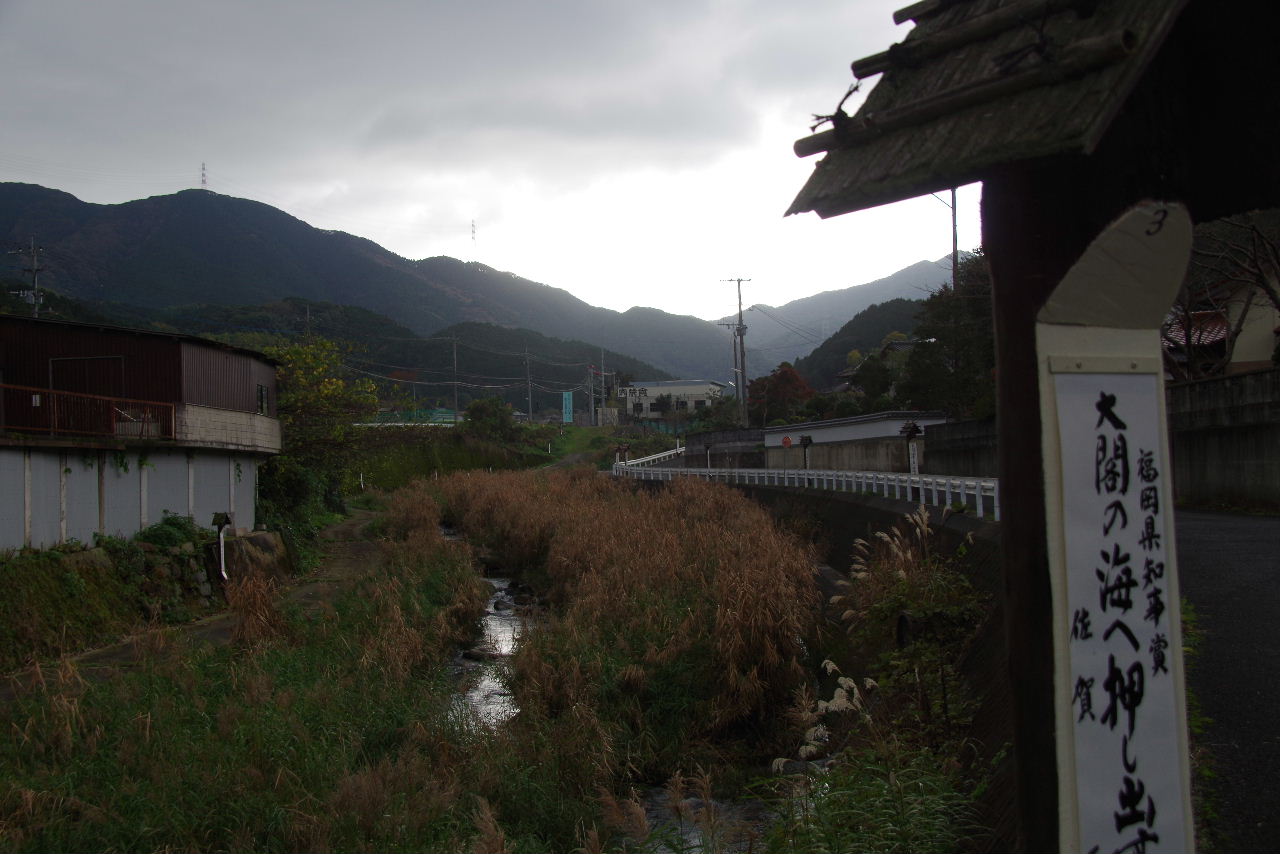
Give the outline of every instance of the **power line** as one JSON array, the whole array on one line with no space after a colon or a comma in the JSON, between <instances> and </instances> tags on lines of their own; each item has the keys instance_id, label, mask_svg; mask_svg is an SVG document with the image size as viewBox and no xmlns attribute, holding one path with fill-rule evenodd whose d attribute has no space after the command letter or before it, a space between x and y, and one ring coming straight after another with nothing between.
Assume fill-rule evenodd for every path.
<instances>
[{"instance_id":1,"label":"power line","mask_svg":"<svg viewBox=\"0 0 1280 854\"><path fill-rule=\"evenodd\" d=\"M750 307L748 310L757 310L772 319L787 330L795 334L800 336L811 343L817 344L822 343L820 339L814 337L812 333L800 327L796 326L766 310L762 305L757 304Z\"/></svg>"}]
</instances>

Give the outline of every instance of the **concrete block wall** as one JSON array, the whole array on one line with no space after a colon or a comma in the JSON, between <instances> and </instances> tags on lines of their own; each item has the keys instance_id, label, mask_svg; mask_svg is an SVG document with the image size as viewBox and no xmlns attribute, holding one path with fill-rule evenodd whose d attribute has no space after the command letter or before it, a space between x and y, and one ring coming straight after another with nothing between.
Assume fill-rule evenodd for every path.
<instances>
[{"instance_id":1,"label":"concrete block wall","mask_svg":"<svg viewBox=\"0 0 1280 854\"><path fill-rule=\"evenodd\" d=\"M273 418L253 413L187 404L177 406L175 414L176 441L182 444L229 448L267 453L278 453L281 448L281 433L279 421Z\"/></svg>"}]
</instances>

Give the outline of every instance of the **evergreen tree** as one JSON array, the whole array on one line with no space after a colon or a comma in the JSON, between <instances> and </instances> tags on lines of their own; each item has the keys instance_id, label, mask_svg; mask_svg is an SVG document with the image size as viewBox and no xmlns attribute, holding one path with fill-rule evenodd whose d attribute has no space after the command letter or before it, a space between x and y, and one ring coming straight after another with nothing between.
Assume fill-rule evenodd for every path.
<instances>
[{"instance_id":1,"label":"evergreen tree","mask_svg":"<svg viewBox=\"0 0 1280 854\"><path fill-rule=\"evenodd\" d=\"M897 387L896 397L899 404L926 410L942 410L956 418L981 418L993 415L995 410L995 363L990 274L984 254L980 249L961 260L955 285L945 284L926 299L919 313L916 328L917 341L906 362L905 373Z\"/></svg>"}]
</instances>

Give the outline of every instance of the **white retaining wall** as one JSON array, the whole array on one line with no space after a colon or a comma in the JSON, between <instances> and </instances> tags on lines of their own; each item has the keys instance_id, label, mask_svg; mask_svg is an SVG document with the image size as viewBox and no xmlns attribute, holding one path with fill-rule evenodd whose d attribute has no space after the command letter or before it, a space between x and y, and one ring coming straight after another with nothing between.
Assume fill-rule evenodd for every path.
<instances>
[{"instance_id":1,"label":"white retaining wall","mask_svg":"<svg viewBox=\"0 0 1280 854\"><path fill-rule=\"evenodd\" d=\"M161 520L166 512L191 517L201 526L210 527L215 512L231 513L233 527L251 529L255 526L254 506L259 456L222 451L172 449L122 452L31 447L0 447L0 549L24 547L45 548L73 539L91 544L95 533L127 537Z\"/></svg>"}]
</instances>

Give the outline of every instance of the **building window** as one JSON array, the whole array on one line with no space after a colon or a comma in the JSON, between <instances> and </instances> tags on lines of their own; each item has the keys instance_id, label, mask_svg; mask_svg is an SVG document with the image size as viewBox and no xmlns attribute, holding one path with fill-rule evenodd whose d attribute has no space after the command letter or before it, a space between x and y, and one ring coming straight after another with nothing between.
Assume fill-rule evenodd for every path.
<instances>
[{"instance_id":1,"label":"building window","mask_svg":"<svg viewBox=\"0 0 1280 854\"><path fill-rule=\"evenodd\" d=\"M679 399L675 401L675 408L677 411L684 410L688 410L688 400L684 399Z\"/></svg>"},{"instance_id":2,"label":"building window","mask_svg":"<svg viewBox=\"0 0 1280 854\"><path fill-rule=\"evenodd\" d=\"M256 390L256 399L257 413L261 415L267 415L269 411L268 392L266 385L258 384Z\"/></svg>"},{"instance_id":3,"label":"building window","mask_svg":"<svg viewBox=\"0 0 1280 854\"><path fill-rule=\"evenodd\" d=\"M644 403L637 403L633 404L633 415L642 415L644 412Z\"/></svg>"},{"instance_id":4,"label":"building window","mask_svg":"<svg viewBox=\"0 0 1280 854\"><path fill-rule=\"evenodd\" d=\"M694 401L694 409L700 409L705 407L706 401L702 399L698 399Z\"/></svg>"}]
</instances>

